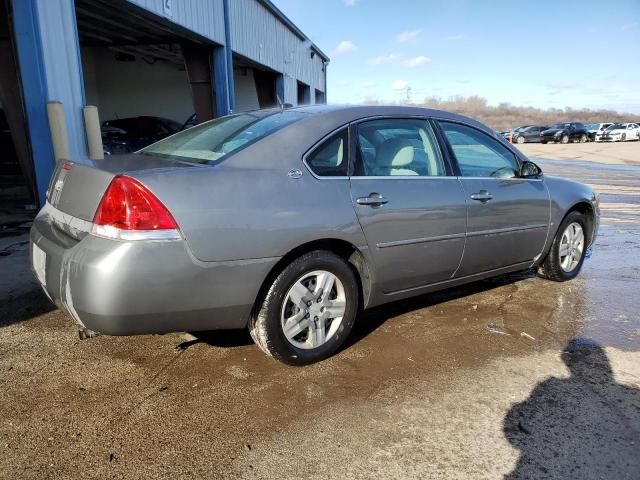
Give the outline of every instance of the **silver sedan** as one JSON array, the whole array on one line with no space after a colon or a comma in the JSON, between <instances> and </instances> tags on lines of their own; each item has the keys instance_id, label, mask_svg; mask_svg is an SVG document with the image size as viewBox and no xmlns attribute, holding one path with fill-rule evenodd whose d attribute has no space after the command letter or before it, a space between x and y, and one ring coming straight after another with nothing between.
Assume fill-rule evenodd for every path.
<instances>
[{"instance_id":1,"label":"silver sedan","mask_svg":"<svg viewBox=\"0 0 640 480\"><path fill-rule=\"evenodd\" d=\"M543 175L540 168L484 125L456 114L418 108L369 106L355 107L314 106L284 110L265 110L222 117L171 136L136 153L89 164L66 161L57 166L44 207L35 220L31 233L32 268L48 296L83 328L114 335L248 328L258 347L281 361L298 365L318 361L336 352L349 334L359 310L521 269L537 268L541 276L561 282L577 276L598 229L598 197L587 185Z\"/></svg>"}]
</instances>

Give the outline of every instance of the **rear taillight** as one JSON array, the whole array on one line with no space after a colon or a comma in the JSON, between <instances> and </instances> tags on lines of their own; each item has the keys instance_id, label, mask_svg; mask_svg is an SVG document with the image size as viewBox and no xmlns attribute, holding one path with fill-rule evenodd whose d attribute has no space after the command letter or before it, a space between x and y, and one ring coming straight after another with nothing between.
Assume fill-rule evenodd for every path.
<instances>
[{"instance_id":1,"label":"rear taillight","mask_svg":"<svg viewBox=\"0 0 640 480\"><path fill-rule=\"evenodd\" d=\"M177 224L169 211L155 195L146 187L135 179L125 176L116 176L106 190L95 214L93 222L93 233L97 235L126 240L148 240L177 239L181 237Z\"/></svg>"}]
</instances>

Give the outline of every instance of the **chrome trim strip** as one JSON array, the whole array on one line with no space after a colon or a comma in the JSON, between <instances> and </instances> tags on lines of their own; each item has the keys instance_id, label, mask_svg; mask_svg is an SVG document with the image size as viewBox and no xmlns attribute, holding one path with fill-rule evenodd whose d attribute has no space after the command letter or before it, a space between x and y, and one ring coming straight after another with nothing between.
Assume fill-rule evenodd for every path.
<instances>
[{"instance_id":1,"label":"chrome trim strip","mask_svg":"<svg viewBox=\"0 0 640 480\"><path fill-rule=\"evenodd\" d=\"M548 228L548 224L536 224L534 225L522 226L501 228L499 229L481 230L483 231L469 232L467 233L467 237L481 236L486 235L492 235L525 231L536 229L544 228Z\"/></svg>"},{"instance_id":2,"label":"chrome trim strip","mask_svg":"<svg viewBox=\"0 0 640 480\"><path fill-rule=\"evenodd\" d=\"M94 223L91 233L92 235L104 238L127 241L163 241L182 240L182 236L178 229L152 230L123 230L113 226L95 225Z\"/></svg>"},{"instance_id":3,"label":"chrome trim strip","mask_svg":"<svg viewBox=\"0 0 640 480\"><path fill-rule=\"evenodd\" d=\"M466 237L464 232L462 233L452 234L430 237L421 238L395 241L379 243L376 246L379 248L385 248L399 246L409 245L414 244L448 240L458 239Z\"/></svg>"}]
</instances>

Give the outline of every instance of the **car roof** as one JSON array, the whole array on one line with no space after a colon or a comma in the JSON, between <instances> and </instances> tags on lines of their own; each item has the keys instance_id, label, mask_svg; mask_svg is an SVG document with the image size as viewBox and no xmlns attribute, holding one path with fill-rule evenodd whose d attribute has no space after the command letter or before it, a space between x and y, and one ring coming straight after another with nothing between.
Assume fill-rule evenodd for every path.
<instances>
[{"instance_id":1,"label":"car roof","mask_svg":"<svg viewBox=\"0 0 640 480\"><path fill-rule=\"evenodd\" d=\"M315 121L325 123L333 123L336 127L351 122L370 117L383 116L423 116L441 119L461 122L475 126L493 135L495 132L490 128L474 119L450 112L439 110L413 106L391 105L308 105L288 108L284 111L295 111L309 114L309 118L305 119L305 123L309 124Z\"/></svg>"}]
</instances>

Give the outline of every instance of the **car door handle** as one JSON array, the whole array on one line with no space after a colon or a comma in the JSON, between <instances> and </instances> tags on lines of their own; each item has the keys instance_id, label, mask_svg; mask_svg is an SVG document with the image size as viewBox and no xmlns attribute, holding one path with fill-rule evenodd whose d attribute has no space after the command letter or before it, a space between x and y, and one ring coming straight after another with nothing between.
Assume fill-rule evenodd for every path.
<instances>
[{"instance_id":1,"label":"car door handle","mask_svg":"<svg viewBox=\"0 0 640 480\"><path fill-rule=\"evenodd\" d=\"M493 195L491 195L488 191L484 190L481 190L480 192L472 194L470 197L471 199L485 203L490 200L493 199Z\"/></svg>"},{"instance_id":2,"label":"car door handle","mask_svg":"<svg viewBox=\"0 0 640 480\"><path fill-rule=\"evenodd\" d=\"M360 205L375 206L379 206L388 203L388 199L384 198L383 196L375 192L370 194L366 197L361 197L356 199L356 203Z\"/></svg>"}]
</instances>

